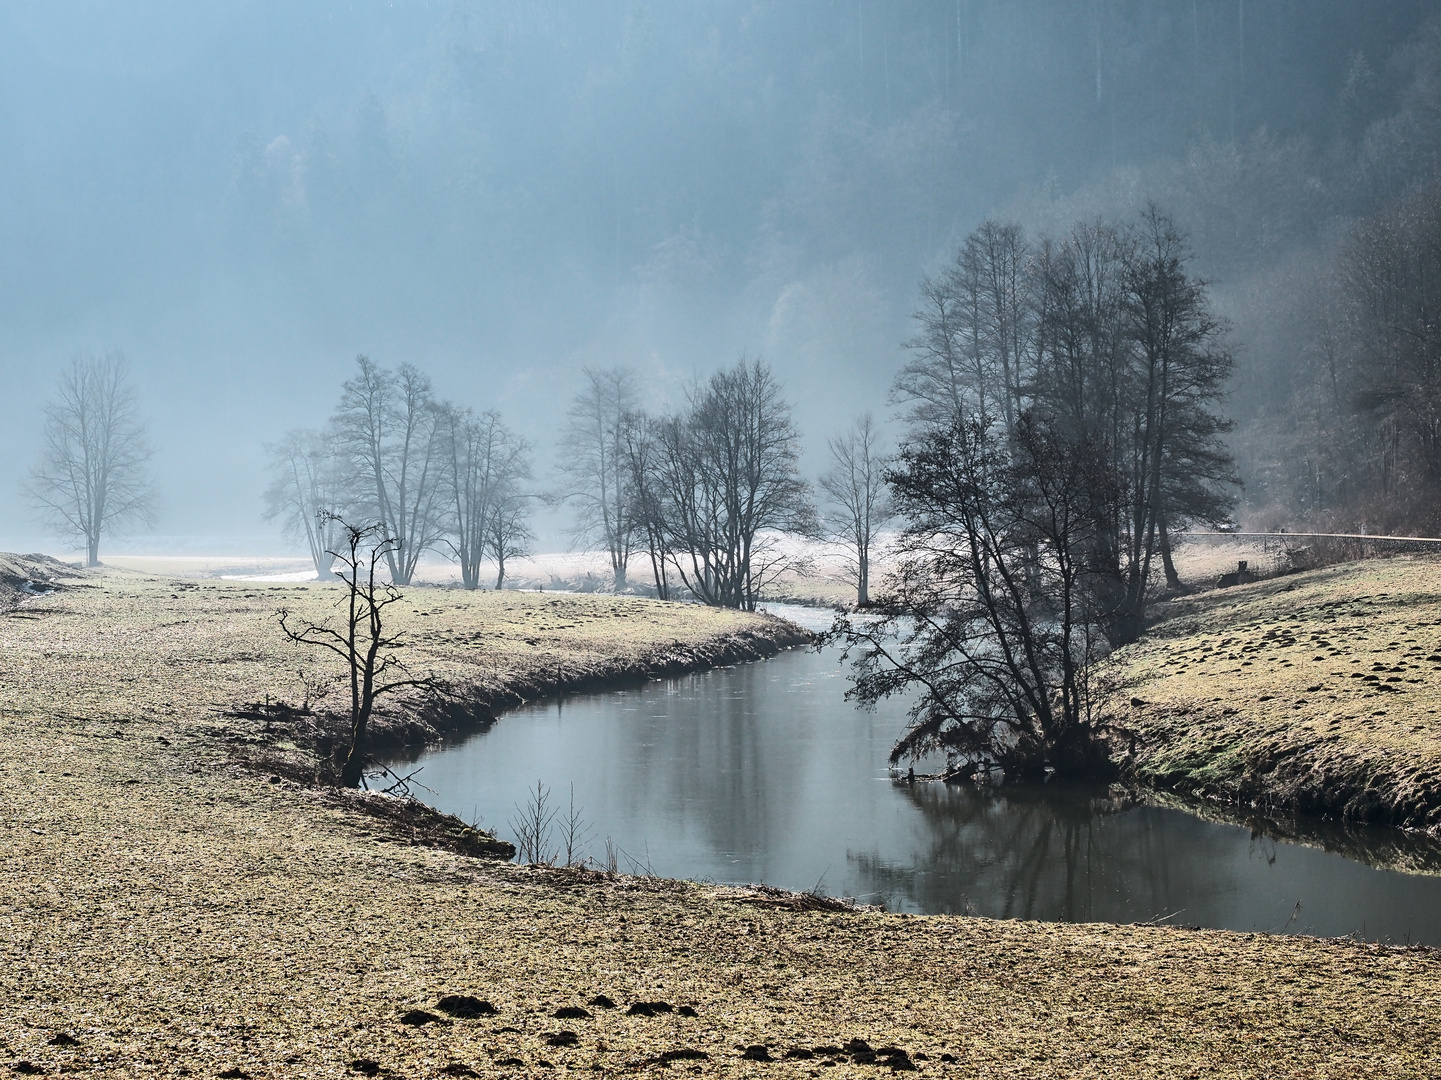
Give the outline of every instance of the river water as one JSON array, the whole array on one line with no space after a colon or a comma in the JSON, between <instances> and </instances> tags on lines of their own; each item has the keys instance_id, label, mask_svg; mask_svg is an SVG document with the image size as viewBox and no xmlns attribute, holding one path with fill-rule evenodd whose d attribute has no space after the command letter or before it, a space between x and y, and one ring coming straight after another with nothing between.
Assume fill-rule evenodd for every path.
<instances>
[{"instance_id":1,"label":"river water","mask_svg":"<svg viewBox=\"0 0 1441 1080\"><path fill-rule=\"evenodd\" d=\"M904 724L904 705L890 702L870 714L845 702L846 672L835 653L793 651L773 659L615 691L537 704L505 715L483 734L420 755L420 795L438 807L514 840L519 809L539 781L564 818L572 800L586 824L585 852L604 862L609 839L622 870L717 882L761 882L789 889L813 889L896 910L1049 920L1131 922L1155 920L1247 931L1305 933L1441 946L1441 875L1406 873L1366 865L1367 857L1404 855L1410 865L1441 866L1438 846L1388 830L1341 830L1310 822L1307 845L1283 839L1285 832L1204 819L1184 810L1119 800L1103 788L1063 785L976 787L904 782L888 773L886 754ZM817 614L786 610L784 614L813 622Z\"/></svg>"}]
</instances>

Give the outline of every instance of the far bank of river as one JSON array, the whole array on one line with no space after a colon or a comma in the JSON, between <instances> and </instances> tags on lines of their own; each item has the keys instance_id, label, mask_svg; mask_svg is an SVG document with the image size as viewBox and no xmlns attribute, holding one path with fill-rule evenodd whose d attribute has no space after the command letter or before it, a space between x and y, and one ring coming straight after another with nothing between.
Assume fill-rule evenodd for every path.
<instances>
[{"instance_id":1,"label":"far bank of river","mask_svg":"<svg viewBox=\"0 0 1441 1080\"><path fill-rule=\"evenodd\" d=\"M603 861L608 839L620 852L620 868L671 877L728 882L761 882L799 891L815 888L896 910L1066 921L1143 922L1162 919L1174 924L1441 945L1441 876L1376 867L1338 852L1395 865L1441 868L1441 844L1379 828L1336 829L1313 821L1311 835L1333 851L1089 786L1001 787L993 790L898 782L885 766L888 749L904 723L904 705L892 702L869 714L843 701L847 675L836 654L799 650L778 657L622 690L575 696L518 709L467 742L427 750L416 763L432 804L506 836L538 780L551 790L551 804L564 818L572 796L587 825L586 851ZM786 607L777 614L814 625L824 613Z\"/></svg>"}]
</instances>

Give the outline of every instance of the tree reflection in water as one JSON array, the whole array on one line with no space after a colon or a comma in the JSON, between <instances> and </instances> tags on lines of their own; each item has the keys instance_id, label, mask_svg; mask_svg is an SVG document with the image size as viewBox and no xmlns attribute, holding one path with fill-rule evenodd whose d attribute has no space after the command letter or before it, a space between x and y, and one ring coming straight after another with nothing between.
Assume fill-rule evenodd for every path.
<instances>
[{"instance_id":1,"label":"tree reflection in water","mask_svg":"<svg viewBox=\"0 0 1441 1080\"><path fill-rule=\"evenodd\" d=\"M473 740L421 754L427 797L445 810L502 827L537 778L556 791L573 791L599 846L609 837L636 861L621 864L671 876L734 882L761 881L795 890L814 887L903 910L1069 920L1146 921L1170 916L1178 924L1340 935L1348 933L1441 945L1441 875L1391 873L1363 864L1379 854L1383 865L1414 871L1441 866L1425 843L1394 830L1346 829L1322 822L1235 818L1212 806L1165 806L1149 794L1143 804L1098 787L1005 785L995 789L896 782L886 771L886 754L905 722L903 702L888 702L871 714L845 703L846 671L832 654L795 652L768 662L703 673L625 691L581 696L516 711Z\"/></svg>"},{"instance_id":2,"label":"tree reflection in water","mask_svg":"<svg viewBox=\"0 0 1441 1080\"><path fill-rule=\"evenodd\" d=\"M921 783L898 786L916 811L916 851L903 861L873 853L852 853L850 861L861 891L892 908L1025 919L1122 922L1162 920L1178 925L1202 925L1266 931L1341 934L1363 931L1362 920L1351 926L1353 907L1375 911L1394 895L1397 919L1410 919L1411 896L1419 882L1284 844L1271 832L1222 827L1214 810L1211 821L1111 788L1086 785L1016 785L997 788ZM1348 835L1352 858L1359 852L1358 830ZM1435 859L1434 841L1428 855L1411 854L1410 861ZM1330 880L1320 889L1316 870Z\"/></svg>"}]
</instances>

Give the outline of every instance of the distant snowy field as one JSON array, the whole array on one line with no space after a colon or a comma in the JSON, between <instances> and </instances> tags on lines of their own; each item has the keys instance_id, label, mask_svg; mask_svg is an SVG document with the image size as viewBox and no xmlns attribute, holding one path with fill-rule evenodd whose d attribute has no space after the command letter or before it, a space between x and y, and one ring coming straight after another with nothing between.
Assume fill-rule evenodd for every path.
<instances>
[{"instance_id":1,"label":"distant snowy field","mask_svg":"<svg viewBox=\"0 0 1441 1080\"><path fill-rule=\"evenodd\" d=\"M262 582L299 582L317 579L309 558L293 555L254 555L222 550L199 555L192 540L178 553L166 551L166 543L148 551L136 546L119 554L102 554L103 565L152 575ZM505 586L509 588L609 591L612 579L608 558L601 552L559 552L538 553L507 560ZM789 560L809 560L804 573L784 575L768 593L798 596L815 601L842 601L854 593L845 581L846 556L841 546L788 537L772 537L773 554ZM459 564L431 554L420 563L413 584L453 588L461 583ZM628 582L645 592L654 586L648 555L641 551L630 558ZM482 587L494 588L496 566L488 562L482 569ZM879 551L873 563L873 580L886 560Z\"/></svg>"}]
</instances>

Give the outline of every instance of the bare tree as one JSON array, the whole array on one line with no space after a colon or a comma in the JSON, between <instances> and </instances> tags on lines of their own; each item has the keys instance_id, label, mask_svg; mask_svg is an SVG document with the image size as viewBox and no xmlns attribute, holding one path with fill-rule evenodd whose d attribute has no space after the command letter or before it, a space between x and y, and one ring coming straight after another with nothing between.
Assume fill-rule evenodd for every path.
<instances>
[{"instance_id":1,"label":"bare tree","mask_svg":"<svg viewBox=\"0 0 1441 1080\"><path fill-rule=\"evenodd\" d=\"M98 566L101 537L121 525L153 521L154 491L145 468L152 453L129 386L126 360L117 352L102 358L76 356L59 380L57 397L45 410L44 445L39 462L33 469L25 491L47 527L59 535L84 543L87 566Z\"/></svg>"},{"instance_id":2,"label":"bare tree","mask_svg":"<svg viewBox=\"0 0 1441 1080\"><path fill-rule=\"evenodd\" d=\"M265 520L280 519L287 535L305 540L319 580L329 580L334 557L329 553L342 539L338 522L344 498L341 470L336 459L333 434L297 428L289 432L277 443L267 444L265 448L271 460L271 482L265 493Z\"/></svg>"},{"instance_id":3,"label":"bare tree","mask_svg":"<svg viewBox=\"0 0 1441 1080\"><path fill-rule=\"evenodd\" d=\"M670 599L667 565L668 551L666 537L665 506L658 480L659 444L656 433L657 421L642 414L631 414L626 419L623 430L623 445L632 501L631 518L637 525L637 532L643 535L658 598L663 600Z\"/></svg>"},{"instance_id":4,"label":"bare tree","mask_svg":"<svg viewBox=\"0 0 1441 1080\"><path fill-rule=\"evenodd\" d=\"M606 551L617 592L625 588L629 557L633 552L636 524L632 516L633 503L625 457L625 434L627 418L637 412L638 396L634 371L620 367L607 369L584 368L585 387L571 406L561 440L561 469L568 486L561 496L578 507L575 531L577 538Z\"/></svg>"},{"instance_id":5,"label":"bare tree","mask_svg":"<svg viewBox=\"0 0 1441 1080\"><path fill-rule=\"evenodd\" d=\"M506 572L506 559L527 555L530 550L529 544L534 538L528 523L531 497L518 490L513 481L498 492L494 512L490 515L489 552L497 561L496 590L503 589Z\"/></svg>"},{"instance_id":6,"label":"bare tree","mask_svg":"<svg viewBox=\"0 0 1441 1080\"><path fill-rule=\"evenodd\" d=\"M343 542L329 553L340 566L337 575L346 587L337 605L344 607L341 624L305 622L295 624L294 613L284 607L276 613L280 629L294 643L330 650L346 662L350 688L350 744L340 777L341 787L360 787L366 758L366 732L377 697L406 688L433 689L433 679L411 676L395 651L404 641L403 633L384 630L384 612L404 596L393 584L376 580L381 563L389 557L394 544L379 524L356 526L342 520L337 523ZM394 671L403 677L391 677Z\"/></svg>"},{"instance_id":7,"label":"bare tree","mask_svg":"<svg viewBox=\"0 0 1441 1080\"><path fill-rule=\"evenodd\" d=\"M446 405L438 413L438 439L446 470L447 523L442 541L460 563L464 587L471 589L479 588L481 563L494 543L498 528L497 515L514 514L510 504L518 481L530 476L528 443L511 432L493 410L478 414Z\"/></svg>"},{"instance_id":8,"label":"bare tree","mask_svg":"<svg viewBox=\"0 0 1441 1080\"><path fill-rule=\"evenodd\" d=\"M884 476L890 460L880 449L880 437L869 412L855 418L848 432L828 441L832 467L820 477L820 485L832 501L829 534L848 549L848 571L857 591L857 605L863 607L869 604L871 550L877 537L894 516Z\"/></svg>"},{"instance_id":9,"label":"bare tree","mask_svg":"<svg viewBox=\"0 0 1441 1080\"><path fill-rule=\"evenodd\" d=\"M1040 777L1047 765L1063 775L1090 775L1104 769L1103 725L1092 715L1090 685L1093 661L1103 652L1104 595L1097 597L1091 561L1098 526L1109 519L1104 505L1117 497L1105 455L1025 412L1012 439L996 439L989 417L927 428L905 447L890 480L907 527L900 533L895 588L876 602L884 618L862 624L839 618L833 634L859 653L851 696L868 706L894 694L914 694L910 729L892 750L891 761L943 752L952 770L963 775L996 763L1019 775Z\"/></svg>"},{"instance_id":10,"label":"bare tree","mask_svg":"<svg viewBox=\"0 0 1441 1080\"><path fill-rule=\"evenodd\" d=\"M798 565L798 557L787 554L776 542L776 533L794 532L813 536L817 528L809 486L798 476L799 436L777 382L765 363L741 359L733 368L719 371L694 392L686 413L659 421L655 431L657 455L655 482L658 511L664 518L665 548L682 584L706 604L753 610L765 586Z\"/></svg>"},{"instance_id":11,"label":"bare tree","mask_svg":"<svg viewBox=\"0 0 1441 1080\"><path fill-rule=\"evenodd\" d=\"M423 553L439 541L443 519L444 459L438 434L437 411L427 376L408 363L392 373L360 355L357 376L344 384L341 401L332 421L341 451L349 458L356 482L349 514L379 522L388 540L384 553L393 582L408 586Z\"/></svg>"}]
</instances>

